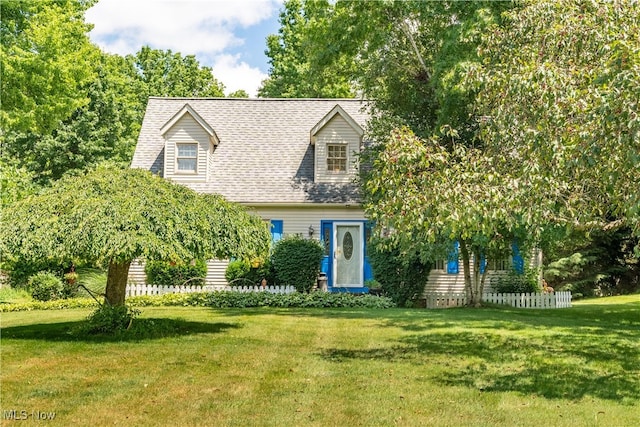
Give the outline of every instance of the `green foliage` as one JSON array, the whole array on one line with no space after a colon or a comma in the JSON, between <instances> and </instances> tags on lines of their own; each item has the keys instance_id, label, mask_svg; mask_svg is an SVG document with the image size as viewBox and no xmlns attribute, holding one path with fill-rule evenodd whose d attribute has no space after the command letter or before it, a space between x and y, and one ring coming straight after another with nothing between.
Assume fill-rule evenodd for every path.
<instances>
[{"instance_id":1,"label":"green foliage","mask_svg":"<svg viewBox=\"0 0 640 427\"><path fill-rule=\"evenodd\" d=\"M173 263L165 261L148 261L145 265L146 280L148 284L163 286L179 286L187 284L190 285L203 286L207 271L207 265L205 260L196 260L190 263Z\"/></svg>"},{"instance_id":2,"label":"green foliage","mask_svg":"<svg viewBox=\"0 0 640 427\"><path fill-rule=\"evenodd\" d=\"M131 307L171 306L183 306L223 308L271 307L278 308L360 308L383 309L395 307L395 303L390 298L370 295L357 295L346 293L329 293L323 292L280 294L275 294L267 292L252 292L248 293L228 291L220 292L204 292L177 294L167 294L159 296L139 296L127 298L127 304ZM42 302L38 301L21 303L0 304L0 312L5 312L39 310L52 310L72 308L84 308L97 306L95 300L88 298L74 298L70 299Z\"/></svg>"},{"instance_id":3,"label":"green foliage","mask_svg":"<svg viewBox=\"0 0 640 427\"><path fill-rule=\"evenodd\" d=\"M259 263L257 267L248 261L244 260L234 260L229 263L225 272L225 280L232 286L249 286L261 284L262 279L266 279L268 285L275 285L275 272L272 267L270 259L263 263Z\"/></svg>"},{"instance_id":4,"label":"green foliage","mask_svg":"<svg viewBox=\"0 0 640 427\"><path fill-rule=\"evenodd\" d=\"M27 196L36 192L37 188L33 183L33 174L23 167L16 166L16 160L3 153L0 156L0 187L0 207L4 207Z\"/></svg>"},{"instance_id":5,"label":"green foliage","mask_svg":"<svg viewBox=\"0 0 640 427\"><path fill-rule=\"evenodd\" d=\"M504 16L503 25L485 31L480 49L483 67L472 74L481 89L478 96L478 112L488 119L483 122L483 138L491 152L504 158L500 170L507 170L523 178L532 175L540 177L530 188L529 198L522 198L522 204L536 206L549 220L560 224L590 229L601 227L615 216L640 233L640 208L638 186L640 179L640 163L637 156L640 151L640 117L637 113L640 88L640 3L626 1L604 2L577 2L569 0L550 2L525 2Z\"/></svg>"},{"instance_id":6,"label":"green foliage","mask_svg":"<svg viewBox=\"0 0 640 427\"><path fill-rule=\"evenodd\" d=\"M61 299L45 301L27 301L15 303L0 304L0 312L30 311L35 310L55 310L81 308L90 308L98 306L98 304L93 298L70 298L68 299Z\"/></svg>"},{"instance_id":7,"label":"green foliage","mask_svg":"<svg viewBox=\"0 0 640 427\"><path fill-rule=\"evenodd\" d=\"M277 242L273 249L272 258L272 262L278 285L293 286L300 292L309 292L317 282L317 278L320 270L320 265L324 252L323 248L318 241L311 239L306 239L296 236L289 236Z\"/></svg>"},{"instance_id":8,"label":"green foliage","mask_svg":"<svg viewBox=\"0 0 640 427\"><path fill-rule=\"evenodd\" d=\"M525 269L524 273L520 274L514 270L510 270L507 274L499 276L495 281L495 284L492 280L492 285L496 292L501 293L537 293L541 291L541 287L538 283L538 272L534 269Z\"/></svg>"},{"instance_id":9,"label":"green foliage","mask_svg":"<svg viewBox=\"0 0 640 427\"><path fill-rule=\"evenodd\" d=\"M353 60L335 60L331 66L323 66L316 64L313 58L319 47L323 52L327 50L323 40L318 38L320 30L328 25L327 14L330 7L329 2L325 1L286 0L280 14L279 21L281 26L277 33L267 36L267 50L265 51L270 63L269 77L263 81L258 93L259 97L282 98L337 98L352 97L354 93L350 80L350 75L355 69Z\"/></svg>"},{"instance_id":10,"label":"green foliage","mask_svg":"<svg viewBox=\"0 0 640 427\"><path fill-rule=\"evenodd\" d=\"M53 273L58 277L62 277L66 268L70 264L54 259L34 259L30 260L22 258L14 259L8 259L8 257L3 257L2 268L7 273L10 286L18 288L27 287L29 278L41 271L48 271Z\"/></svg>"},{"instance_id":11,"label":"green foliage","mask_svg":"<svg viewBox=\"0 0 640 427\"><path fill-rule=\"evenodd\" d=\"M84 176L65 177L40 194L28 197L14 204L3 213L13 220L0 223L0 253L4 258L30 260L47 259L54 256L75 259L86 262L107 263L114 273L109 275L106 291L118 289L118 299L123 298L129 261L138 258L182 261L197 258L205 259L234 257L247 258L264 257L269 249L270 235L265 224L259 217L251 215L241 206L227 202L222 197L213 195L200 195L189 189L139 169L118 170L113 168L100 167Z\"/></svg>"},{"instance_id":12,"label":"green foliage","mask_svg":"<svg viewBox=\"0 0 640 427\"><path fill-rule=\"evenodd\" d=\"M2 1L2 19L0 25L0 67L2 71L0 126L5 133L10 130L45 134L51 132L61 120L68 119L74 110L87 104L88 100L81 87L95 79L94 62L98 55L98 49L90 41L88 35L90 27L84 20L84 10L89 6L89 2L68 0L40 2L18 1Z\"/></svg>"},{"instance_id":13,"label":"green foliage","mask_svg":"<svg viewBox=\"0 0 640 427\"><path fill-rule=\"evenodd\" d=\"M30 291L33 298L38 301L46 301L64 298L64 286L60 278L51 272L39 272L28 279L28 288Z\"/></svg>"},{"instance_id":14,"label":"green foliage","mask_svg":"<svg viewBox=\"0 0 640 427\"><path fill-rule=\"evenodd\" d=\"M545 279L555 290L569 290L584 296L626 294L632 293L640 288L640 257L633 252L638 243L638 238L633 237L629 228L624 227L618 229L603 231L596 231L588 234L577 232L572 233L566 240L571 245L563 244L551 249L546 254L546 258L553 261L547 263L544 270Z\"/></svg>"},{"instance_id":15,"label":"green foliage","mask_svg":"<svg viewBox=\"0 0 640 427\"><path fill-rule=\"evenodd\" d=\"M140 307L147 306L194 306L218 308L278 307L283 308L389 308L396 306L390 298L370 295L357 295L346 293L330 293L322 292L279 294L264 292L252 292L246 293L242 292L224 291L219 292L180 294L167 294L160 296L148 296L132 297L127 300L129 304Z\"/></svg>"},{"instance_id":16,"label":"green foliage","mask_svg":"<svg viewBox=\"0 0 640 427\"><path fill-rule=\"evenodd\" d=\"M411 305L413 301L420 297L425 287L428 275L431 268L431 264L423 262L417 254L404 254L398 249L389 249L380 244L376 240L372 240L369 247L369 259L376 279L380 284L383 291L388 296L399 306L405 307Z\"/></svg>"},{"instance_id":17,"label":"green foliage","mask_svg":"<svg viewBox=\"0 0 640 427\"><path fill-rule=\"evenodd\" d=\"M130 55L126 58L134 64L145 87L145 103L148 96L182 97L224 97L224 85L215 78L210 67L201 66L194 55L183 56L179 53L174 53L170 50L164 51L144 46L134 56Z\"/></svg>"},{"instance_id":18,"label":"green foliage","mask_svg":"<svg viewBox=\"0 0 640 427\"><path fill-rule=\"evenodd\" d=\"M114 306L105 304L101 306L88 317L87 322L83 327L83 332L90 335L102 334L113 335L122 334L131 327L133 321L141 312L126 305Z\"/></svg>"}]
</instances>

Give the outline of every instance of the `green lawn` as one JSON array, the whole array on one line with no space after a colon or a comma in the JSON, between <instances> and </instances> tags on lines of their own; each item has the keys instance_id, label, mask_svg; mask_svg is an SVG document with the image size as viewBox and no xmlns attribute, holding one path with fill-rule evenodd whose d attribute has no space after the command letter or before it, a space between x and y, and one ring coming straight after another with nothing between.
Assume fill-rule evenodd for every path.
<instances>
[{"instance_id":1,"label":"green lawn","mask_svg":"<svg viewBox=\"0 0 640 427\"><path fill-rule=\"evenodd\" d=\"M176 319L179 331L175 336L143 341L114 342L93 340L77 341L68 332L89 313L88 309L1 313L2 410L26 411L29 421L19 425L45 424L34 419L31 411L55 412L55 419L45 425L83 425L332 426L631 426L640 425L640 295L579 302L571 309L537 311L505 308L429 310L248 309L144 308L143 318Z\"/></svg>"}]
</instances>

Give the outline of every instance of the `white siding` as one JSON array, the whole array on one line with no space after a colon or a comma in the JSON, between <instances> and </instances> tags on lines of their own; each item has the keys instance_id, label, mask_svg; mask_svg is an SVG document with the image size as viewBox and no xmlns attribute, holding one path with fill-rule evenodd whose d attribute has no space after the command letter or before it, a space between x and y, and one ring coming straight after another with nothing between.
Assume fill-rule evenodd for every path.
<instances>
[{"instance_id":1,"label":"white siding","mask_svg":"<svg viewBox=\"0 0 640 427\"><path fill-rule=\"evenodd\" d=\"M209 260L207 263L207 273L205 281L206 285L227 285L226 281L224 278L224 273L229 262L226 260ZM141 260L134 260L131 264L128 276L128 284L146 284L145 262Z\"/></svg>"},{"instance_id":2,"label":"white siding","mask_svg":"<svg viewBox=\"0 0 640 427\"><path fill-rule=\"evenodd\" d=\"M361 140L358 134L347 122L340 114L336 114L316 135L315 148L315 182L342 183L351 183L358 172L355 153L359 152ZM347 144L347 173L329 172L327 169L327 144Z\"/></svg>"},{"instance_id":3,"label":"white siding","mask_svg":"<svg viewBox=\"0 0 640 427\"><path fill-rule=\"evenodd\" d=\"M255 213L266 220L283 220L283 231L284 235L299 234L308 239L308 235L309 225L313 226L314 230L313 238L320 239L320 226L322 220L363 220L365 219L363 210L359 207L321 207L316 206L312 207L253 207Z\"/></svg>"},{"instance_id":4,"label":"white siding","mask_svg":"<svg viewBox=\"0 0 640 427\"><path fill-rule=\"evenodd\" d=\"M130 265L128 276L128 283L133 284L146 284L146 275L144 270L145 266L144 262L139 260L134 260Z\"/></svg>"},{"instance_id":5,"label":"white siding","mask_svg":"<svg viewBox=\"0 0 640 427\"><path fill-rule=\"evenodd\" d=\"M211 150L210 149L211 145L209 135L190 114L185 114L176 123L165 135L166 144L165 148L164 169L164 177L177 182L206 182L208 171L208 167ZM197 174L178 173L176 169L176 143L198 143L197 164Z\"/></svg>"},{"instance_id":6,"label":"white siding","mask_svg":"<svg viewBox=\"0 0 640 427\"><path fill-rule=\"evenodd\" d=\"M444 266L445 270L438 270L434 268L430 272L423 293L423 297L428 293L438 292L443 293L461 293L465 291L464 280L464 272L461 258L459 261L459 274L448 274L446 270L446 260ZM502 275L506 274L506 270L489 270L487 276L484 287L484 292L495 292L490 283ZM533 254L526 265L532 268L539 268L541 265L541 252L538 250L534 250ZM470 259L470 266L471 272L475 270L474 260ZM542 280L540 275L539 280Z\"/></svg>"}]
</instances>

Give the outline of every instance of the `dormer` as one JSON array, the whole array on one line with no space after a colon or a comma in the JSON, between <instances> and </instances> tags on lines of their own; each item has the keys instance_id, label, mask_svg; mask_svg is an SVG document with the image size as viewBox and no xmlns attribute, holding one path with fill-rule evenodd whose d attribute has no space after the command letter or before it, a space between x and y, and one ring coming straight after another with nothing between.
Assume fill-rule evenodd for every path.
<instances>
[{"instance_id":1,"label":"dormer","mask_svg":"<svg viewBox=\"0 0 640 427\"><path fill-rule=\"evenodd\" d=\"M313 127L310 132L311 144L315 146L315 162L314 168L315 183L351 183L358 173L356 154L359 153L364 132L361 126L338 105L337 105Z\"/></svg>"},{"instance_id":2,"label":"dormer","mask_svg":"<svg viewBox=\"0 0 640 427\"><path fill-rule=\"evenodd\" d=\"M214 130L189 104L185 104L183 108L179 111L159 130L165 140L164 161L164 177L175 181L188 182L206 182L210 172L209 167L210 161L216 146L220 143Z\"/></svg>"}]
</instances>

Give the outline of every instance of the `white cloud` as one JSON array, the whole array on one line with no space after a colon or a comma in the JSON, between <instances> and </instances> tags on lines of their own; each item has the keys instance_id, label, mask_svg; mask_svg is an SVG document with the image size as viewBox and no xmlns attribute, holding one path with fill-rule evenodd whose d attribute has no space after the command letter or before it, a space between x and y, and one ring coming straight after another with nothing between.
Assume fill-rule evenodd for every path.
<instances>
[{"instance_id":1,"label":"white cloud","mask_svg":"<svg viewBox=\"0 0 640 427\"><path fill-rule=\"evenodd\" d=\"M145 45L164 50L170 49L185 55L194 54L202 65L214 67L214 75L225 84L229 92L239 89L245 89L251 96L255 95L261 80L267 77L257 68L251 67L229 51L243 45L244 41L233 33L239 29L245 29L273 17L281 4L281 0L105 0L101 0L86 12L86 21L95 25L90 35L92 40L105 51L122 55L133 54Z\"/></svg>"},{"instance_id":2,"label":"white cloud","mask_svg":"<svg viewBox=\"0 0 640 427\"><path fill-rule=\"evenodd\" d=\"M261 72L259 69L250 67L248 64L239 60L239 55L224 54L217 56L216 61L212 68L214 76L225 84L225 89L226 95L239 89L243 89L252 97L256 97L258 89L262 81L267 78L267 74Z\"/></svg>"}]
</instances>

